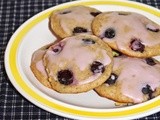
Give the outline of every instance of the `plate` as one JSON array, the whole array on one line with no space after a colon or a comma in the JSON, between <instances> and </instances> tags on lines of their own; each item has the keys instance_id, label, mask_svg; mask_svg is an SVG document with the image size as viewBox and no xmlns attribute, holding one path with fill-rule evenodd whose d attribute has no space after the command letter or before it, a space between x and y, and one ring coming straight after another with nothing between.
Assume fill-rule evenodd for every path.
<instances>
[{"instance_id":1,"label":"plate","mask_svg":"<svg viewBox=\"0 0 160 120\"><path fill-rule=\"evenodd\" d=\"M133 119L141 117L155 113L160 111L160 96L157 97L149 101L137 105L122 107L116 107L113 101L100 97L92 90L88 92L79 94L61 94L49 89L45 87L37 81L30 69L31 57L34 51L43 46L56 40L52 33L48 30L48 18L52 11L59 9L67 8L67 7L75 5L84 5L93 7L98 9L102 11L125 11L136 12L141 14L160 24L160 12L158 9L142 4L136 2L120 0L84 0L82 1L76 1L67 3L50 8L34 16L19 27L13 35L10 40L7 46L5 53L5 67L9 78L11 82L18 91L27 99L34 104L43 109L52 113L60 115L66 117L80 119L120 119ZM160 60L159 56L156 57Z\"/></svg>"}]
</instances>

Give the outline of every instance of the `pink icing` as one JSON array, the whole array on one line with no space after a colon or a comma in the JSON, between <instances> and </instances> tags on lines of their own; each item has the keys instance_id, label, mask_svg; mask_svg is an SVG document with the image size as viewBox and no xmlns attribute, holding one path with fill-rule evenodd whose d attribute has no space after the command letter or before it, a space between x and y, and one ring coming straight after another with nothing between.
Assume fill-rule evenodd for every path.
<instances>
[{"instance_id":1,"label":"pink icing","mask_svg":"<svg viewBox=\"0 0 160 120\"><path fill-rule=\"evenodd\" d=\"M99 74L95 74L89 77L89 78L79 82L78 81L78 85L81 85L89 83L97 79L99 79L97 78L101 76L101 73L97 73Z\"/></svg>"},{"instance_id":2,"label":"pink icing","mask_svg":"<svg viewBox=\"0 0 160 120\"><path fill-rule=\"evenodd\" d=\"M106 21L100 29L100 37L104 36L103 34L106 29L112 27L110 28L114 28L116 32L116 36L112 39L103 38L103 40L110 43L115 42L116 42L118 48L122 50L126 50L126 46L130 47L129 46L132 38L137 38L141 40L144 45L148 46L152 46L158 44L160 44L160 41L156 38L160 38L160 33L155 33L154 36L148 33L150 32L146 29L149 27L152 29L158 29L160 28L159 25L157 25L147 20L141 15L134 13L127 15L119 15L117 14L119 13L115 12L110 14L105 14L108 16L112 16L108 18L110 19ZM141 22L144 21L146 22Z\"/></svg>"},{"instance_id":3,"label":"pink icing","mask_svg":"<svg viewBox=\"0 0 160 120\"><path fill-rule=\"evenodd\" d=\"M99 73L95 74L86 79L82 81L77 81L79 80L74 79L72 85L81 85L89 83L95 80L102 75L100 74L102 73Z\"/></svg>"},{"instance_id":4,"label":"pink icing","mask_svg":"<svg viewBox=\"0 0 160 120\"><path fill-rule=\"evenodd\" d=\"M62 51L59 54L55 55L51 49L46 52L46 55L49 56L49 61L53 62L52 63L57 65L60 67L63 65L66 65L66 62L64 61L69 61L72 63L67 65L69 67L67 68L72 68L73 63L75 63L80 70L82 71L84 70L92 64L95 60L100 62L104 64L104 66L110 64L111 60L109 56L107 55L106 51L100 48L97 48L97 50L95 52L90 50L85 46L87 46L81 39L83 38L70 37L71 38L67 38L60 42L65 42L65 44ZM85 80L82 80L86 82L81 82L78 84L85 84L94 80L97 78L97 75L93 76L91 76L91 77ZM97 60L97 56L100 52L103 56L103 58ZM55 81L57 78L54 77ZM53 48L54 46L50 47ZM53 76L55 75L50 75ZM62 65L60 66L58 65ZM49 65L48 67L50 67ZM50 69L52 69L51 67ZM53 74L52 72L51 74Z\"/></svg>"},{"instance_id":5,"label":"pink icing","mask_svg":"<svg viewBox=\"0 0 160 120\"><path fill-rule=\"evenodd\" d=\"M90 11L85 7L81 6L77 6L75 7L69 8L64 11L68 11L66 10L71 11L70 13L66 14L57 14L60 19L61 17L60 25L61 23L61 26L65 32L69 34L71 32L72 32L68 26L69 25L67 21L65 20L71 20L73 21L74 20L76 25L77 22L77 25L81 25L81 23L86 23L86 26L85 26L91 33L91 23L94 17L90 14Z\"/></svg>"},{"instance_id":6,"label":"pink icing","mask_svg":"<svg viewBox=\"0 0 160 120\"><path fill-rule=\"evenodd\" d=\"M46 50L38 50L35 52L34 53L32 57L32 63L33 61L36 65L37 70L39 70L43 75L47 77L47 72L46 74L45 68L43 64L42 57L45 53Z\"/></svg>"},{"instance_id":7,"label":"pink icing","mask_svg":"<svg viewBox=\"0 0 160 120\"><path fill-rule=\"evenodd\" d=\"M42 57L40 56L43 56L45 52L45 50L38 50L36 51L35 51L32 57L32 61L36 62L37 61Z\"/></svg>"},{"instance_id":8,"label":"pink icing","mask_svg":"<svg viewBox=\"0 0 160 120\"><path fill-rule=\"evenodd\" d=\"M47 74L45 70L45 68L43 64L43 61L41 60L36 63L36 68L43 74L47 76Z\"/></svg>"},{"instance_id":9,"label":"pink icing","mask_svg":"<svg viewBox=\"0 0 160 120\"><path fill-rule=\"evenodd\" d=\"M96 54L90 50L84 45L83 46L83 41L81 40L77 40L73 37L66 41L64 40L66 43L62 51L57 56L53 55L54 53L53 54L52 50L47 51L47 53L50 57L50 61L51 61L55 64L59 65L59 64L63 65L63 63L62 59L64 59L68 60L72 62L75 62L76 64L79 68L79 69L83 71L85 68L95 60L96 60ZM99 61L103 63L105 65L109 64L111 61L110 57L106 54L105 50L98 48L97 49L96 53L102 52L102 53L104 57L104 59L100 60Z\"/></svg>"},{"instance_id":10,"label":"pink icing","mask_svg":"<svg viewBox=\"0 0 160 120\"><path fill-rule=\"evenodd\" d=\"M119 58L114 58L114 65L113 69L116 70L116 69L121 67L123 68L120 75L118 77L117 81L121 82L122 84L121 92L126 96L133 99L135 103L138 103L143 101L143 97L142 88L146 86L147 84L151 86L151 88L153 91L158 87L160 87L160 64L157 64L153 66L147 65L144 59L133 58L127 57L117 57Z\"/></svg>"}]
</instances>

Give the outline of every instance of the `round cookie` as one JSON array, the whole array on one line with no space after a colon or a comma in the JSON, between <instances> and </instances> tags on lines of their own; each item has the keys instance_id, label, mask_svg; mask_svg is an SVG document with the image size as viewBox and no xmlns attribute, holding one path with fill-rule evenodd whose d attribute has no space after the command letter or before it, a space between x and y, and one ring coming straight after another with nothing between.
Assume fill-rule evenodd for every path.
<instances>
[{"instance_id":1,"label":"round cookie","mask_svg":"<svg viewBox=\"0 0 160 120\"><path fill-rule=\"evenodd\" d=\"M52 89L53 89L61 93L79 93L88 91L100 85L105 82L108 77L109 77L112 70L112 52L110 48L102 41L97 37L92 35L78 35L76 36L68 37L62 40L58 43L53 45L47 50L43 60L44 60L44 64L49 77L49 82L51 83Z\"/></svg>"},{"instance_id":2,"label":"round cookie","mask_svg":"<svg viewBox=\"0 0 160 120\"><path fill-rule=\"evenodd\" d=\"M53 11L49 19L49 26L51 31L59 37L62 38L68 37L73 35L82 34L92 34L91 27L92 20L93 20L95 16L101 13L100 11L90 7L84 6L71 6L73 7L66 8L61 10Z\"/></svg>"},{"instance_id":3,"label":"round cookie","mask_svg":"<svg viewBox=\"0 0 160 120\"><path fill-rule=\"evenodd\" d=\"M100 96L108 98L117 102L124 103L128 103L135 104L143 102L153 98L159 95L160 95L160 63L154 59L152 58L141 59L139 58L133 58L125 56L121 55L123 56L116 57L112 60L114 61L113 70L110 77L106 81L105 83L95 89L95 90Z\"/></svg>"},{"instance_id":4,"label":"round cookie","mask_svg":"<svg viewBox=\"0 0 160 120\"><path fill-rule=\"evenodd\" d=\"M47 45L39 49L34 52L31 59L31 63L30 67L33 73L39 82L43 84L45 86L49 88L51 88L51 86L48 80L48 76L46 70L45 72L45 68L43 64L43 57L46 51L51 44L49 45Z\"/></svg>"},{"instance_id":5,"label":"round cookie","mask_svg":"<svg viewBox=\"0 0 160 120\"><path fill-rule=\"evenodd\" d=\"M159 41L160 35L160 25L157 24L150 20L144 16L136 13L128 12L105 12L95 17L92 24L93 33L107 43L110 47L123 53L124 54L131 56L144 58L153 56L160 55L160 39Z\"/></svg>"}]
</instances>

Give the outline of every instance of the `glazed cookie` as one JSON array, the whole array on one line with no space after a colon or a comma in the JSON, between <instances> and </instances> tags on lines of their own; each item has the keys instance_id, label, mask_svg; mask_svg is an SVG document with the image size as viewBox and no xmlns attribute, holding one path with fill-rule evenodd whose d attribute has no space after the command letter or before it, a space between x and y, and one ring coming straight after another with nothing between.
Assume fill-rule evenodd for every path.
<instances>
[{"instance_id":1,"label":"glazed cookie","mask_svg":"<svg viewBox=\"0 0 160 120\"><path fill-rule=\"evenodd\" d=\"M93 20L95 16L101 13L100 11L90 7L84 6L73 6L65 9L54 11L51 15L49 19L50 22L49 23L50 30L55 34L61 38L63 38L82 33L85 34L92 34L91 27L92 20Z\"/></svg>"},{"instance_id":2,"label":"glazed cookie","mask_svg":"<svg viewBox=\"0 0 160 120\"><path fill-rule=\"evenodd\" d=\"M113 70L110 77L106 81L105 83L95 89L95 90L99 95L113 100L117 102L124 103L131 103L135 104L143 102L153 98L159 95L160 95L160 63L154 59L152 58L140 59L142 58L133 58L122 55L123 56L116 57L112 60L114 60Z\"/></svg>"},{"instance_id":3,"label":"glazed cookie","mask_svg":"<svg viewBox=\"0 0 160 120\"><path fill-rule=\"evenodd\" d=\"M102 39L112 48L117 50L127 55L136 57L140 57L144 58L145 57L149 57L153 56L160 55L160 39L159 41L160 35L160 25L157 24L153 22L144 16L141 15L136 13L126 12L105 12L95 17L93 21L92 27L93 31L94 34Z\"/></svg>"},{"instance_id":4,"label":"glazed cookie","mask_svg":"<svg viewBox=\"0 0 160 120\"><path fill-rule=\"evenodd\" d=\"M51 44L49 45L47 45L39 49L34 52L31 59L31 63L30 67L35 76L39 82L40 82L44 85L49 88L51 88L51 86L48 80L48 76L45 70L45 68L43 64L43 57L46 51Z\"/></svg>"},{"instance_id":5,"label":"glazed cookie","mask_svg":"<svg viewBox=\"0 0 160 120\"><path fill-rule=\"evenodd\" d=\"M85 92L90 90L100 85L105 82L108 77L109 77L112 70L112 52L110 48L101 40L97 37L92 35L78 35L76 36L68 37L62 40L58 43L53 45L49 48L44 56L44 64L49 77L49 82L51 83L52 89L53 89L61 93L76 93Z\"/></svg>"}]
</instances>

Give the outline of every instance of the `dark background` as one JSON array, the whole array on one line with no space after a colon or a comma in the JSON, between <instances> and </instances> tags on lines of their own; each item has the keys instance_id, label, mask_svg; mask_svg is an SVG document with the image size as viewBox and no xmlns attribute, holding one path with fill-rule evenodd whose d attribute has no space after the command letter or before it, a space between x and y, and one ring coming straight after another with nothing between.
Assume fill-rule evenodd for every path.
<instances>
[{"instance_id":1,"label":"dark background","mask_svg":"<svg viewBox=\"0 0 160 120\"><path fill-rule=\"evenodd\" d=\"M56 120L54 119L63 120L69 120L71 119L61 117L57 115L47 112L37 107L20 95L10 82L6 74L4 66L4 52L6 48L8 42L10 38L18 27L24 22L31 17L40 12L50 7L55 6L59 4L71 1L75 1L73 0L0 0L0 119L5 120L15 120L24 119L22 120L29 119L39 119ZM160 0L131 0L134 1L140 2L159 8L160 10ZM160 120L160 112L143 118L140 119L151 120Z\"/></svg>"}]
</instances>

